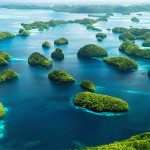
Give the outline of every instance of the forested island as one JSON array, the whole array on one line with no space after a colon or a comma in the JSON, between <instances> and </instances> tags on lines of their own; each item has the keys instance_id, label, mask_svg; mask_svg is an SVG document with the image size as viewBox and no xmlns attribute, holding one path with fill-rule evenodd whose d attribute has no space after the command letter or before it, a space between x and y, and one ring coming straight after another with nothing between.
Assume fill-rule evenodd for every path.
<instances>
[{"instance_id":1,"label":"forested island","mask_svg":"<svg viewBox=\"0 0 150 150\"><path fill-rule=\"evenodd\" d=\"M91 92L94 92L96 88L95 84L92 82L88 80L83 80L81 83L81 88Z\"/></svg>"},{"instance_id":2,"label":"forested island","mask_svg":"<svg viewBox=\"0 0 150 150\"><path fill-rule=\"evenodd\" d=\"M108 95L98 94L90 92L82 92L78 94L77 94L74 99L74 105L91 110L95 112L124 112L128 110L128 103L118 98L109 96Z\"/></svg>"},{"instance_id":3,"label":"forested island","mask_svg":"<svg viewBox=\"0 0 150 150\"><path fill-rule=\"evenodd\" d=\"M126 6L120 5L72 5L74 6L66 5L59 5L49 6L31 5L0 5L0 8L15 9L39 9L48 10L52 10L56 12L61 12L78 13L107 13L109 14L114 13L129 14L134 12L149 11L150 11L150 5L146 5L145 4L141 5L130 5Z\"/></svg>"},{"instance_id":4,"label":"forested island","mask_svg":"<svg viewBox=\"0 0 150 150\"><path fill-rule=\"evenodd\" d=\"M145 50L141 49L140 48L140 47L134 43L127 39L120 45L119 50L119 51L123 52L128 55L134 56L145 59L150 59L150 50L148 49L143 49Z\"/></svg>"},{"instance_id":5,"label":"forested island","mask_svg":"<svg viewBox=\"0 0 150 150\"><path fill-rule=\"evenodd\" d=\"M143 45L144 46L149 46L150 33L150 29L148 29L142 28L144 29L136 28L132 28L128 29L123 27L116 27L112 29L112 32L116 33L120 33L121 35L120 34L119 38L124 40L127 39L134 41L134 40L138 39L142 39L144 40Z\"/></svg>"},{"instance_id":6,"label":"forested island","mask_svg":"<svg viewBox=\"0 0 150 150\"><path fill-rule=\"evenodd\" d=\"M133 60L127 57L120 56L116 57L118 56L114 57L107 57L103 58L103 61L106 62L106 63L111 65L117 68L122 71L128 71L129 70L138 68L138 64Z\"/></svg>"},{"instance_id":7,"label":"forested island","mask_svg":"<svg viewBox=\"0 0 150 150\"><path fill-rule=\"evenodd\" d=\"M117 141L111 144L101 145L102 146L92 147L84 148L84 150L149 150L150 138L150 132L144 132L146 133L141 133L143 134L133 136L128 139L124 140L119 142Z\"/></svg>"},{"instance_id":8,"label":"forested island","mask_svg":"<svg viewBox=\"0 0 150 150\"><path fill-rule=\"evenodd\" d=\"M8 61L11 57L8 53L1 51L0 52L0 65L7 65L8 63Z\"/></svg>"},{"instance_id":9,"label":"forested island","mask_svg":"<svg viewBox=\"0 0 150 150\"><path fill-rule=\"evenodd\" d=\"M64 71L62 70L55 70L48 73L49 80L50 78L51 80L63 83L75 82L75 79L70 75Z\"/></svg>"},{"instance_id":10,"label":"forested island","mask_svg":"<svg viewBox=\"0 0 150 150\"><path fill-rule=\"evenodd\" d=\"M15 37L15 35L9 32L0 32L0 40L1 40L9 38Z\"/></svg>"},{"instance_id":11,"label":"forested island","mask_svg":"<svg viewBox=\"0 0 150 150\"><path fill-rule=\"evenodd\" d=\"M100 29L94 27L93 24L104 20L101 19L101 17L97 19L86 18L82 19L68 20L69 21L60 20L51 20L46 22L42 21L36 21L29 24L21 23L22 27L26 30L38 29L39 31L43 30L42 31L45 29L49 29L50 27L54 27L58 25L68 24L71 23L75 23L82 24L88 27L86 28L89 29L101 31Z\"/></svg>"},{"instance_id":12,"label":"forested island","mask_svg":"<svg viewBox=\"0 0 150 150\"><path fill-rule=\"evenodd\" d=\"M29 64L35 66L39 66L48 67L52 66L52 62L47 58L43 55L37 52L35 52L29 56L28 61Z\"/></svg>"},{"instance_id":13,"label":"forested island","mask_svg":"<svg viewBox=\"0 0 150 150\"><path fill-rule=\"evenodd\" d=\"M79 50L77 54L77 56L81 58L81 57L84 58L96 57L100 57L107 56L107 51L101 47L93 44L89 44L87 45L86 45L79 49Z\"/></svg>"},{"instance_id":14,"label":"forested island","mask_svg":"<svg viewBox=\"0 0 150 150\"><path fill-rule=\"evenodd\" d=\"M52 52L51 55L52 58L57 60L61 60L64 59L64 54L62 53L62 49L60 48L56 48L55 51Z\"/></svg>"},{"instance_id":15,"label":"forested island","mask_svg":"<svg viewBox=\"0 0 150 150\"><path fill-rule=\"evenodd\" d=\"M8 80L16 78L18 78L18 73L10 69L6 69L8 70L4 70L1 74L0 72L0 83L1 83Z\"/></svg>"},{"instance_id":16,"label":"forested island","mask_svg":"<svg viewBox=\"0 0 150 150\"><path fill-rule=\"evenodd\" d=\"M136 22L140 22L140 21L137 17L133 17L132 19L131 17L131 21Z\"/></svg>"},{"instance_id":17,"label":"forested island","mask_svg":"<svg viewBox=\"0 0 150 150\"><path fill-rule=\"evenodd\" d=\"M67 38L61 37L63 38L56 39L54 42L54 44L60 45L64 44L68 44L69 43Z\"/></svg>"},{"instance_id":18,"label":"forested island","mask_svg":"<svg viewBox=\"0 0 150 150\"><path fill-rule=\"evenodd\" d=\"M51 44L47 41L46 41L42 43L42 47L45 48L50 48L51 46Z\"/></svg>"}]
</instances>

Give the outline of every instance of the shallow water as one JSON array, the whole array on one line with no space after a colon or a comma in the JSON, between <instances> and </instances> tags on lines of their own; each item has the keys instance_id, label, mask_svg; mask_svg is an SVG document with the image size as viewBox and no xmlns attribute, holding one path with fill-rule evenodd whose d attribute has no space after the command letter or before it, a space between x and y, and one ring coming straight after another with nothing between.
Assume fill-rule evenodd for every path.
<instances>
[{"instance_id":1,"label":"shallow water","mask_svg":"<svg viewBox=\"0 0 150 150\"><path fill-rule=\"evenodd\" d=\"M0 41L0 49L9 53L13 56L8 66L2 67L1 66L0 71L9 68L13 69L19 73L19 79L0 84L0 99L4 106L8 108L8 111L4 120L4 135L0 142L0 146L10 150L19 149L23 150L25 149L40 150L59 149L80 148L86 146L91 146L103 144L128 138L133 135L147 131L150 131L150 122L149 118L150 108L150 101L149 97L150 93L150 80L147 76L147 71L149 70L150 66L149 60L145 60L133 57L132 58L138 62L139 66L138 70L123 73L106 64L100 59L95 58L88 60L82 60L77 58L76 54L79 48L87 44L91 43L99 45L105 48L108 52L110 56L120 56L125 55L117 50L122 41L118 39L118 34L114 34L106 30L108 28L112 28L116 26L130 27L131 25L134 27L149 28L149 14L144 12L144 15L139 17L141 21L140 23L132 23L129 18L136 15L131 13L131 16L124 16L117 14L110 18L108 22L101 22L95 25L103 30L108 36L103 42L97 42L95 35L98 32L92 31L88 31L84 25L72 24L63 25L55 27L43 32L38 32L34 29L30 37L17 37L10 39ZM97 86L97 93L106 94L123 99L129 103L130 108L128 112L117 116L107 115L109 114L98 115L73 107L70 101L73 96L81 91L79 84L84 79L88 79L93 81ZM26 23L41 20L46 21L52 19L58 19L67 20L87 17L87 14L80 14L58 13L46 10L13 10L1 9L0 19L1 23L0 27L0 31L9 31L15 33L17 33L20 27L20 23ZM36 51L41 53L50 58L51 53L55 48L54 44L49 50L46 50L41 47L41 43L46 40L50 41L52 44L55 39L61 37L65 37L69 39L69 44L61 46L65 55L65 59L62 61L53 61L53 67L49 68L33 67L28 65L27 59L30 54ZM60 84L49 81L47 76L48 72L55 69L62 69L71 74L76 80L76 84ZM135 42L142 47L142 41L139 40Z\"/></svg>"}]
</instances>

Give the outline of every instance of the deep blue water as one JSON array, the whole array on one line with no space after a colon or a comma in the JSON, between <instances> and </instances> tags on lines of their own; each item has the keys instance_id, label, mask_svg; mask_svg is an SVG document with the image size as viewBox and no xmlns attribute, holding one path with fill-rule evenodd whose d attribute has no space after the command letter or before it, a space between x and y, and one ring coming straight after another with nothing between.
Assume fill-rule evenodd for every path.
<instances>
[{"instance_id":1,"label":"deep blue water","mask_svg":"<svg viewBox=\"0 0 150 150\"><path fill-rule=\"evenodd\" d=\"M108 143L125 139L133 135L141 133L146 131L150 131L150 122L149 118L150 108L150 80L147 76L147 72L150 68L150 64L149 60L145 60L133 57L132 58L138 62L139 66L138 70L123 73L106 64L100 59L95 58L88 60L82 60L77 58L76 54L80 47L90 43L99 45L107 50L110 56L118 56L125 55L118 51L118 47L123 42L118 39L118 34L114 34L106 30L108 28L112 28L116 26L131 27L129 26L144 28L142 27L149 28L150 18L148 13L142 13L145 15L138 17L142 21L139 23L131 23L130 18L136 14L131 14L131 16L124 16L117 14L110 18L108 22L100 22L94 26L101 28L108 37L102 42L97 42L95 35L97 32L87 30L85 26L77 24L71 24L58 26L43 32L39 32L34 29L29 37L17 37L10 39L0 41L0 49L11 54L12 58L8 66L2 67L1 66L0 71L10 68L19 73L19 79L6 82L0 85L0 99L4 106L8 108L8 111L3 121L4 127L2 131L3 136L0 141L0 149L21 150L29 149L34 150L67 149L80 148L83 146L93 146ZM130 108L128 112L117 116L97 115L73 107L71 101L74 95L82 91L79 84L84 79L88 79L94 82L97 86L97 93L107 94L113 96L123 99L129 103ZM0 31L9 31L15 33L17 33L20 28L20 23L26 23L38 20L46 21L52 19L58 19L67 20L87 17L87 14L56 13L52 11L42 10L13 10L1 9L0 18ZM42 53L50 59L51 52L55 49L54 45L48 50L46 50L41 47L41 43L46 40L51 42L60 37L65 37L69 39L69 44L65 46L61 46L65 55L65 59L62 61L53 61L53 67L49 68L31 67L27 61L28 57L31 53L36 51ZM76 84L59 84L50 81L47 76L49 71L54 70L55 69L62 69L71 74L76 80ZM140 46L142 46L142 41L135 41Z\"/></svg>"}]
</instances>

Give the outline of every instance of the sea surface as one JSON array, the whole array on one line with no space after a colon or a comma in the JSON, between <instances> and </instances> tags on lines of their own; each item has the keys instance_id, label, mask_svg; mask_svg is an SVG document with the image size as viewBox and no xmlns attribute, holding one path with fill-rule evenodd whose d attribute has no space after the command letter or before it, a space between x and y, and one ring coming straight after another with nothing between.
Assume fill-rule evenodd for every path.
<instances>
[{"instance_id":1,"label":"sea surface","mask_svg":"<svg viewBox=\"0 0 150 150\"><path fill-rule=\"evenodd\" d=\"M118 39L119 35L106 30L107 28L120 27L130 28L130 26L141 28L150 28L150 13L142 12L143 16L136 16L140 19L140 23L131 22L130 19L137 14L134 13L129 16L117 14L108 19L108 22L100 22L94 25L101 29L107 34L107 38L102 42L98 42L95 37L96 31L87 30L84 25L74 24L61 25L42 32L33 29L30 36L26 37L17 37L0 41L0 49L7 52L12 55L8 66L0 67L0 72L9 68L14 70L19 73L19 78L0 84L0 100L6 108L6 114L4 120L0 120L0 150L57 150L80 148L87 146L94 146L122 140L128 138L133 135L142 133L150 130L150 80L147 75L147 72L150 68L150 61L134 57L130 57L138 62L139 68L128 72L121 72L114 68L104 63L101 58L94 58L87 60L82 60L77 58L77 51L83 46L87 44L96 44L104 48L108 51L109 56L125 56L125 54L119 52L118 48L122 41ZM72 100L75 94L83 91L80 87L80 82L85 79L91 80L96 84L97 88L96 92L113 96L123 99L129 103L129 111L118 115L109 113L103 113L97 114L74 107ZM58 13L47 10L16 10L0 9L0 31L8 31L16 34L21 27L20 23L29 23L35 21L48 21L52 19L57 20L57 19L66 20L81 19L89 16L87 14L65 13ZM49 68L33 67L28 64L28 56L34 52L40 52L51 60L51 53L56 47L53 43L54 40L61 37L67 37L70 44L61 46L65 55L65 59L61 61L57 61L53 60L53 66ZM53 82L48 79L48 72L56 69L60 69L64 70L73 76L76 80L76 84L61 84ZM46 40L52 43L51 49L43 49L41 44ZM142 48L142 39L135 42Z\"/></svg>"}]
</instances>

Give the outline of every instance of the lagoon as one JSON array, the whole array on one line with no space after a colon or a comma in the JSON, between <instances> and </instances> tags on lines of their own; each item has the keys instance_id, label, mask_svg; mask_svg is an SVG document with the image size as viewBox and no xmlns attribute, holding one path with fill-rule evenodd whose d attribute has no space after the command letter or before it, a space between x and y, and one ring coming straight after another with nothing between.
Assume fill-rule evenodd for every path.
<instances>
[{"instance_id":1,"label":"lagoon","mask_svg":"<svg viewBox=\"0 0 150 150\"><path fill-rule=\"evenodd\" d=\"M19 149L23 150L27 149L34 150L67 149L80 148L84 146L94 146L104 144L129 138L130 136L148 131L150 131L150 119L149 121L150 105L149 97L150 91L150 80L147 76L147 72L150 68L150 61L138 58L132 57L139 65L139 69L129 72L123 73L112 67L107 65L100 58L92 58L89 60L82 60L77 57L77 53L80 48L89 43L98 45L104 48L108 51L109 56L124 56L126 55L118 51L118 47L122 42L118 37L119 35L106 30L108 28L119 27L124 27L128 28L131 26L141 28L149 28L149 13L142 12L144 16L138 16L140 23L131 22L130 20L136 13L127 16L116 14L108 19L108 22L100 22L94 25L102 30L108 36L102 42L98 42L94 36L99 32L87 30L84 25L74 24L60 25L43 32L35 30L31 30L31 35L28 37L17 37L0 41L0 49L9 53L12 57L8 66L0 67L0 72L9 68L14 70L19 73L19 79L0 84L0 99L3 104L8 110L2 124L5 130L1 130L4 134L0 141L0 146L10 150ZM105 114L99 115L78 109L72 105L70 101L75 94L81 92L80 82L85 79L90 80L96 84L96 92L113 96L120 98L128 102L130 107L128 112L121 115ZM48 21L52 19L57 20L57 19L66 20L81 19L89 16L88 14L64 13L58 13L47 10L29 10L1 9L0 19L1 23L0 27L0 31L8 31L16 34L21 27L20 23L28 23L41 20ZM66 59L59 61L53 60L53 66L49 68L33 67L28 64L28 56L34 52L39 52L51 60L51 54L57 46L53 44L51 48L47 50L42 48L41 44L45 41L52 43L56 38L65 37L69 40L69 44L60 46L63 50ZM60 69L64 70L73 76L76 80L75 84L66 85L52 82L48 79L48 72L56 69ZM139 40L135 42L142 48L142 41Z\"/></svg>"}]
</instances>

